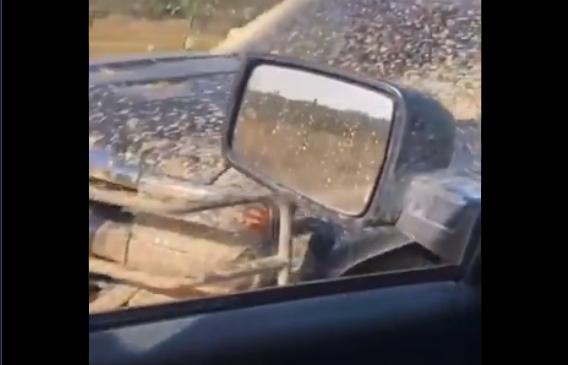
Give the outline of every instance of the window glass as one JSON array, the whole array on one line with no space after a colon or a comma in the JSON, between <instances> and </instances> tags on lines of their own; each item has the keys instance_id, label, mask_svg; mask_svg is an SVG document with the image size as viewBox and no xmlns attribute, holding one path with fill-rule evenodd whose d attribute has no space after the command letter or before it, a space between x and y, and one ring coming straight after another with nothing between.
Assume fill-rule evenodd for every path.
<instances>
[{"instance_id":1,"label":"window glass","mask_svg":"<svg viewBox=\"0 0 568 365\"><path fill-rule=\"evenodd\" d=\"M480 175L481 75L481 17L479 0L438 0L428 4L411 0L89 0L89 254L89 312L93 313L193 299L344 276L420 268L445 264L444 259L391 226L363 227L337 224L303 206L293 212L291 248L278 245L279 213L271 191L228 167L219 147L229 92L240 60L234 53L244 49L275 53L324 64L366 77L385 79L418 89L440 101L457 118L458 130L454 163L460 166L474 164ZM308 165L298 171L312 171Z\"/></svg>"}]
</instances>

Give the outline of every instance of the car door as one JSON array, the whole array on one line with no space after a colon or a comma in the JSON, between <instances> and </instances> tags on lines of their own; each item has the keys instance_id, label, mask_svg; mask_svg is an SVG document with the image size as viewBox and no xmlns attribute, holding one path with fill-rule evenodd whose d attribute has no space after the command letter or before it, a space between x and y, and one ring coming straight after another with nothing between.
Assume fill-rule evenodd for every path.
<instances>
[{"instance_id":1,"label":"car door","mask_svg":"<svg viewBox=\"0 0 568 365\"><path fill-rule=\"evenodd\" d=\"M357 277L279 288L195 301L89 316L89 365L109 365L213 363L311 363L327 361L361 364L477 364L481 362L481 250L479 246L470 260L465 261L463 265Z\"/></svg>"}]
</instances>

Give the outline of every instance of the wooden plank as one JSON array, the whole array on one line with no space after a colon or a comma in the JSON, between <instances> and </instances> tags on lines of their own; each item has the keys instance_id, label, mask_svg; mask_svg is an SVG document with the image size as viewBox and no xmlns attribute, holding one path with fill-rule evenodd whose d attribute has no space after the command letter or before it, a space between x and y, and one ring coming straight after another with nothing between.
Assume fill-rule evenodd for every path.
<instances>
[{"instance_id":1,"label":"wooden plank","mask_svg":"<svg viewBox=\"0 0 568 365\"><path fill-rule=\"evenodd\" d=\"M221 208L244 204L255 203L267 198L266 194L250 196L236 196L232 195L209 197L204 197L195 201L177 201L173 203L163 200L159 200L146 195L134 193L130 191L110 190L89 185L89 200L116 206L120 206L129 211L164 215L173 218L177 216L201 211L211 209Z\"/></svg>"},{"instance_id":2,"label":"wooden plank","mask_svg":"<svg viewBox=\"0 0 568 365\"><path fill-rule=\"evenodd\" d=\"M90 227L89 238L89 255L93 255L107 259L124 264L126 263L129 242L131 235L132 228L127 224L101 220L102 224Z\"/></svg>"},{"instance_id":3,"label":"wooden plank","mask_svg":"<svg viewBox=\"0 0 568 365\"><path fill-rule=\"evenodd\" d=\"M182 292L186 289L195 288L204 288L200 290L207 291L205 287L212 287L213 285L240 278L277 270L287 265L279 258L274 256L242 263L236 263L231 267L226 269L212 270L198 278L184 278L149 274L143 271L133 270L116 263L109 262L95 258L89 258L89 271L92 272L112 277L119 281L123 282L158 293L165 294L169 292ZM298 263L293 263L294 267Z\"/></svg>"},{"instance_id":4,"label":"wooden plank","mask_svg":"<svg viewBox=\"0 0 568 365\"><path fill-rule=\"evenodd\" d=\"M117 285L109 289L101 292L96 299L89 304L89 314L104 312L115 310L125 305L136 293L138 289L134 287L126 285Z\"/></svg>"},{"instance_id":5,"label":"wooden plank","mask_svg":"<svg viewBox=\"0 0 568 365\"><path fill-rule=\"evenodd\" d=\"M175 298L166 295L153 293L149 291L141 289L132 297L128 303L128 307L137 307L154 305L163 304L175 301Z\"/></svg>"}]
</instances>

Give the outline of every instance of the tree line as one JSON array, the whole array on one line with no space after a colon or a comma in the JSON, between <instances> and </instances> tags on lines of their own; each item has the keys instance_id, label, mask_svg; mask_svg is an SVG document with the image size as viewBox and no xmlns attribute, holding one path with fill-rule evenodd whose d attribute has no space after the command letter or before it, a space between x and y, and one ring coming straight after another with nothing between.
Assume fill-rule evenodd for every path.
<instances>
[{"instance_id":1,"label":"tree line","mask_svg":"<svg viewBox=\"0 0 568 365\"><path fill-rule=\"evenodd\" d=\"M325 105L318 103L317 99L311 100L299 100L289 99L276 93L269 93L254 91L248 91L243 100L243 108L253 110L258 121L269 120L275 121L280 120L285 124L296 125L305 124L301 126L309 129L325 131L335 135L344 135L357 131L357 133L366 133L379 132L388 135L390 124L389 120L376 118L356 110L345 110L335 109Z\"/></svg>"}]
</instances>

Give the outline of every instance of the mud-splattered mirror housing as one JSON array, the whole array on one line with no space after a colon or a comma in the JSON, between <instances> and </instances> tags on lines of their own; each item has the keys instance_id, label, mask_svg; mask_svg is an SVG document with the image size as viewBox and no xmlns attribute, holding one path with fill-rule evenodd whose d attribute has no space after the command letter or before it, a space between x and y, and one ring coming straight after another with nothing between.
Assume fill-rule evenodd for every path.
<instances>
[{"instance_id":1,"label":"mud-splattered mirror housing","mask_svg":"<svg viewBox=\"0 0 568 365\"><path fill-rule=\"evenodd\" d=\"M247 54L244 58L230 97L223 135L223 154L229 164L252 179L285 197L296 201L300 207L348 225L394 224L401 212L404 192L412 178L418 174L430 172L446 168L450 163L453 154L455 130L454 120L451 113L438 102L419 92L378 80L367 79L331 68L296 59L266 54ZM394 116L389 134L387 150L382 167L376 176L372 196L363 212L356 216L343 215L339 212L330 210L316 203L307 196L300 194L289 187L280 185L264 177L263 171L259 171L232 150L232 141L241 106L249 79L254 69L262 64L300 70L358 85L378 92L391 98L394 103Z\"/></svg>"}]
</instances>

